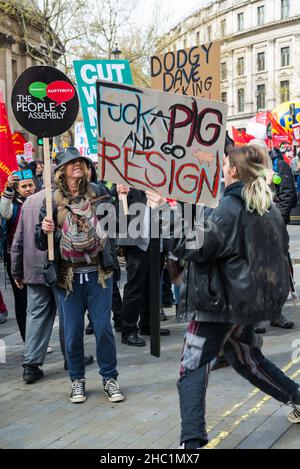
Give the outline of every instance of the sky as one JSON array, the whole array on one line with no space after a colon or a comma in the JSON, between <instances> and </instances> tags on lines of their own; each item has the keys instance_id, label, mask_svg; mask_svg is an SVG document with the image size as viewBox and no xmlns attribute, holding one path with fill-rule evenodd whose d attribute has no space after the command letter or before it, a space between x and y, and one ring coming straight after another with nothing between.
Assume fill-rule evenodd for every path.
<instances>
[{"instance_id":1,"label":"sky","mask_svg":"<svg viewBox=\"0 0 300 469\"><path fill-rule=\"evenodd\" d=\"M175 25L195 10L208 4L211 3L211 0L161 0L162 5L168 10L170 11L171 15L169 26L170 27ZM150 3L154 2L154 0L150 0Z\"/></svg>"},{"instance_id":2,"label":"sky","mask_svg":"<svg viewBox=\"0 0 300 469\"><path fill-rule=\"evenodd\" d=\"M151 18L151 13L155 5L159 5L160 9L164 14L168 14L169 20L165 26L166 31L171 28L190 14L195 10L209 4L213 0L139 0L139 6L137 12L137 16L143 20L141 21L147 21L147 18Z\"/></svg>"}]
</instances>

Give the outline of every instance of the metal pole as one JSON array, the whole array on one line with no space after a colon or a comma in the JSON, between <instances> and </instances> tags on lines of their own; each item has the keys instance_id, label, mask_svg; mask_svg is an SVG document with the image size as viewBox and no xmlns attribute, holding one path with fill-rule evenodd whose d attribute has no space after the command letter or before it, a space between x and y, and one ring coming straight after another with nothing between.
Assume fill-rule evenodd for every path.
<instances>
[{"instance_id":1,"label":"metal pole","mask_svg":"<svg viewBox=\"0 0 300 469\"><path fill-rule=\"evenodd\" d=\"M292 119L292 123L293 125L296 124L295 107L295 103L292 103L290 106L290 112ZM293 145L293 154L295 158L297 155L297 145ZM293 136L293 141L294 141L294 137ZM293 135L293 131L292 134Z\"/></svg>"},{"instance_id":2,"label":"metal pole","mask_svg":"<svg viewBox=\"0 0 300 469\"><path fill-rule=\"evenodd\" d=\"M152 238L152 235L150 238L150 285L149 284L150 295L150 352L152 356L160 357L160 238Z\"/></svg>"}]
</instances>

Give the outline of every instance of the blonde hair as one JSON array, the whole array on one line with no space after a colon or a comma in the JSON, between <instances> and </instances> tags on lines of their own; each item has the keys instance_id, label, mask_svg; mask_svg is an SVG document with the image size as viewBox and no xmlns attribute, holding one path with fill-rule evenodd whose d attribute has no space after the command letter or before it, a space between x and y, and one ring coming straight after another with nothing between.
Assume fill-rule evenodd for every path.
<instances>
[{"instance_id":1,"label":"blonde hair","mask_svg":"<svg viewBox=\"0 0 300 469\"><path fill-rule=\"evenodd\" d=\"M65 175L64 171L65 169L65 165L62 165L61 167L56 170L54 178L55 183L57 187L61 187L60 186L63 181L65 184ZM82 158L83 168L84 173L82 179L87 181L88 179L88 169L87 165L83 159Z\"/></svg>"},{"instance_id":2,"label":"blonde hair","mask_svg":"<svg viewBox=\"0 0 300 469\"><path fill-rule=\"evenodd\" d=\"M245 201L247 211L251 213L255 211L261 216L268 211L272 203L273 197L272 191L266 180L267 170L271 168L271 161L267 152L258 146L252 145L231 149L229 152L229 160L231 168L236 167L237 175L238 179L245 183L242 193L242 196Z\"/></svg>"}]
</instances>

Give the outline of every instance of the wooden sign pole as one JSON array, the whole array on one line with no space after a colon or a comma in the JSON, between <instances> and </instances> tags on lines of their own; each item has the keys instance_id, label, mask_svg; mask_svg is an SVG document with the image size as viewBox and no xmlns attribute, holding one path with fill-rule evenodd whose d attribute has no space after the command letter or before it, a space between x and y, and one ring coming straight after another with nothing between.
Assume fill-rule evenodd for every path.
<instances>
[{"instance_id":1,"label":"wooden sign pole","mask_svg":"<svg viewBox=\"0 0 300 469\"><path fill-rule=\"evenodd\" d=\"M49 141L48 137L43 139L44 155L44 181L46 193L46 214L47 218L52 220L52 201L51 186L52 188L51 181L51 163L50 158ZM53 233L48 233L48 257L49 261L54 261L54 242Z\"/></svg>"},{"instance_id":2,"label":"wooden sign pole","mask_svg":"<svg viewBox=\"0 0 300 469\"><path fill-rule=\"evenodd\" d=\"M127 195L125 194L121 194L120 193L119 198L122 202L123 206L124 213L127 217L129 215L128 204Z\"/></svg>"}]
</instances>

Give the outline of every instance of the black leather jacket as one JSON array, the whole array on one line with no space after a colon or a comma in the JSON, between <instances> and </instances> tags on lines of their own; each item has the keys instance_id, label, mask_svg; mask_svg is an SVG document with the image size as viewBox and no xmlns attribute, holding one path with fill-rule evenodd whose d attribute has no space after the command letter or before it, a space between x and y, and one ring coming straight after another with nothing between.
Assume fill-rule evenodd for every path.
<instances>
[{"instance_id":1,"label":"black leather jacket","mask_svg":"<svg viewBox=\"0 0 300 469\"><path fill-rule=\"evenodd\" d=\"M274 199L275 204L279 209L284 220L287 225L290 220L290 215L291 211L297 204L297 194L296 190L294 177L291 169L289 165L285 162L282 154L279 149L275 148L270 152L270 156L274 167L274 161L277 161L276 168L281 179L281 183L278 185L274 185L275 194Z\"/></svg>"},{"instance_id":2,"label":"black leather jacket","mask_svg":"<svg viewBox=\"0 0 300 469\"><path fill-rule=\"evenodd\" d=\"M251 213L247 212L241 195L243 184L239 182L226 188L223 198L217 208L210 213L204 223L204 239L203 246L198 249L187 249L187 243L185 235L174 243L173 251L176 257L190 261L186 274L185 285L182 292L179 313L180 319L213 322L226 322L236 324L253 324L262 320L271 320L278 317L289 292L288 257L288 235L283 219L275 205L271 206L269 212L261 216L255 212Z\"/></svg>"}]
</instances>

